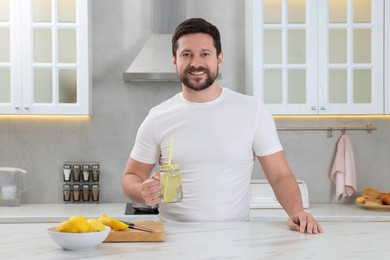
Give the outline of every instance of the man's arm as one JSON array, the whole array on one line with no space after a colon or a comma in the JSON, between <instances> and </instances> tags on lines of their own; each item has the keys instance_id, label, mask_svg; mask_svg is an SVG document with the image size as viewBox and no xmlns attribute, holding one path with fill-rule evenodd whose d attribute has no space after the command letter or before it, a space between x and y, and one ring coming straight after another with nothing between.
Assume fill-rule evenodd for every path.
<instances>
[{"instance_id":1,"label":"man's arm","mask_svg":"<svg viewBox=\"0 0 390 260\"><path fill-rule=\"evenodd\" d=\"M296 179L288 165L283 152L282 151L266 156L258 157L258 158L266 176L274 191L276 197L289 216L293 215L303 210L301 195Z\"/></svg>"},{"instance_id":2,"label":"man's arm","mask_svg":"<svg viewBox=\"0 0 390 260\"><path fill-rule=\"evenodd\" d=\"M259 156L258 158L260 163L269 182L272 187L277 199L289 216L288 225L290 229L299 231L303 233L306 230L309 234L322 232L322 228L313 217L312 215L304 211L302 201L301 194L296 179L289 166L284 155L283 151L282 151L266 156Z\"/></svg>"},{"instance_id":3,"label":"man's arm","mask_svg":"<svg viewBox=\"0 0 390 260\"><path fill-rule=\"evenodd\" d=\"M153 175L153 178L149 178L150 174L154 167L154 164L148 164L142 163L133 159L130 156L122 176L121 182L123 193L135 202L145 203L148 205L155 205L159 202L160 198L160 188L158 180L158 173Z\"/></svg>"}]
</instances>

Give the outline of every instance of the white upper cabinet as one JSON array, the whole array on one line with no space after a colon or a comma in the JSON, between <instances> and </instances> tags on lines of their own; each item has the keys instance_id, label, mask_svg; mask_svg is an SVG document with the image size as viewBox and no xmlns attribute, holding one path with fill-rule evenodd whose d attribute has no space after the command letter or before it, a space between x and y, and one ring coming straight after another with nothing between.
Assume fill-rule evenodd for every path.
<instances>
[{"instance_id":1,"label":"white upper cabinet","mask_svg":"<svg viewBox=\"0 0 390 260\"><path fill-rule=\"evenodd\" d=\"M0 114L47 115L91 115L91 97L90 30L90 1L86 0L0 0L0 42L6 44L0 50Z\"/></svg>"},{"instance_id":2,"label":"white upper cabinet","mask_svg":"<svg viewBox=\"0 0 390 260\"><path fill-rule=\"evenodd\" d=\"M246 67L247 71L246 80L248 94L252 94L264 102L273 114L301 115L350 114L384 114L384 109L384 57L383 53L384 43L383 31L384 27L384 0L320 0L316 1L302 0L246 0Z\"/></svg>"}]
</instances>

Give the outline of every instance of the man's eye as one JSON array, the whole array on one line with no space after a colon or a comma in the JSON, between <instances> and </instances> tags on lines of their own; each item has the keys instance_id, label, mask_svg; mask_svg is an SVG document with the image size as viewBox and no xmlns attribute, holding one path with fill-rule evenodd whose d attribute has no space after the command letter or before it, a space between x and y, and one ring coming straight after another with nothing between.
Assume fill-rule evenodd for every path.
<instances>
[{"instance_id":1,"label":"man's eye","mask_svg":"<svg viewBox=\"0 0 390 260\"><path fill-rule=\"evenodd\" d=\"M182 56L185 57L190 57L192 55L189 53L183 53Z\"/></svg>"},{"instance_id":2,"label":"man's eye","mask_svg":"<svg viewBox=\"0 0 390 260\"><path fill-rule=\"evenodd\" d=\"M205 57L209 56L211 54L209 53L202 53L202 56Z\"/></svg>"}]
</instances>

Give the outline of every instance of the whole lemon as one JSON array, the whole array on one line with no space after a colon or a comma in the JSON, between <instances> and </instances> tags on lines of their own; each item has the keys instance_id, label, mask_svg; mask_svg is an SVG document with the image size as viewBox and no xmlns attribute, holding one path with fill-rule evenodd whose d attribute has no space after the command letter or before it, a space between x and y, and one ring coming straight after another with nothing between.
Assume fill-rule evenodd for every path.
<instances>
[{"instance_id":1,"label":"whole lemon","mask_svg":"<svg viewBox=\"0 0 390 260\"><path fill-rule=\"evenodd\" d=\"M89 219L87 220L89 227L89 232L95 232L104 231L105 229L105 227L102 222L96 219Z\"/></svg>"},{"instance_id":2,"label":"whole lemon","mask_svg":"<svg viewBox=\"0 0 390 260\"><path fill-rule=\"evenodd\" d=\"M69 221L70 220L66 220L62 222L56 227L56 232L63 232L74 233L78 233L79 231L78 227L74 223Z\"/></svg>"},{"instance_id":3,"label":"whole lemon","mask_svg":"<svg viewBox=\"0 0 390 260\"><path fill-rule=\"evenodd\" d=\"M71 217L67 220L71 222L77 227L74 229L77 229L79 233L84 233L89 232L89 225L86 218L82 216L73 216Z\"/></svg>"}]
</instances>

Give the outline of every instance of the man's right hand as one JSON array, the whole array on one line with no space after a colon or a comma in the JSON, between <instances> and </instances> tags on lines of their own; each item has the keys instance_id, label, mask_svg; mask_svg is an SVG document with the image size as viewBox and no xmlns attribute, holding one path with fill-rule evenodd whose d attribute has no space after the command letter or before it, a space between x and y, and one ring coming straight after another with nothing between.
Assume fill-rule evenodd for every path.
<instances>
[{"instance_id":1,"label":"man's right hand","mask_svg":"<svg viewBox=\"0 0 390 260\"><path fill-rule=\"evenodd\" d=\"M143 182L141 186L141 194L144 200L146 205L151 206L153 206L159 203L161 194L160 189L160 185L159 183L160 177L158 172L155 172L151 177Z\"/></svg>"}]
</instances>

